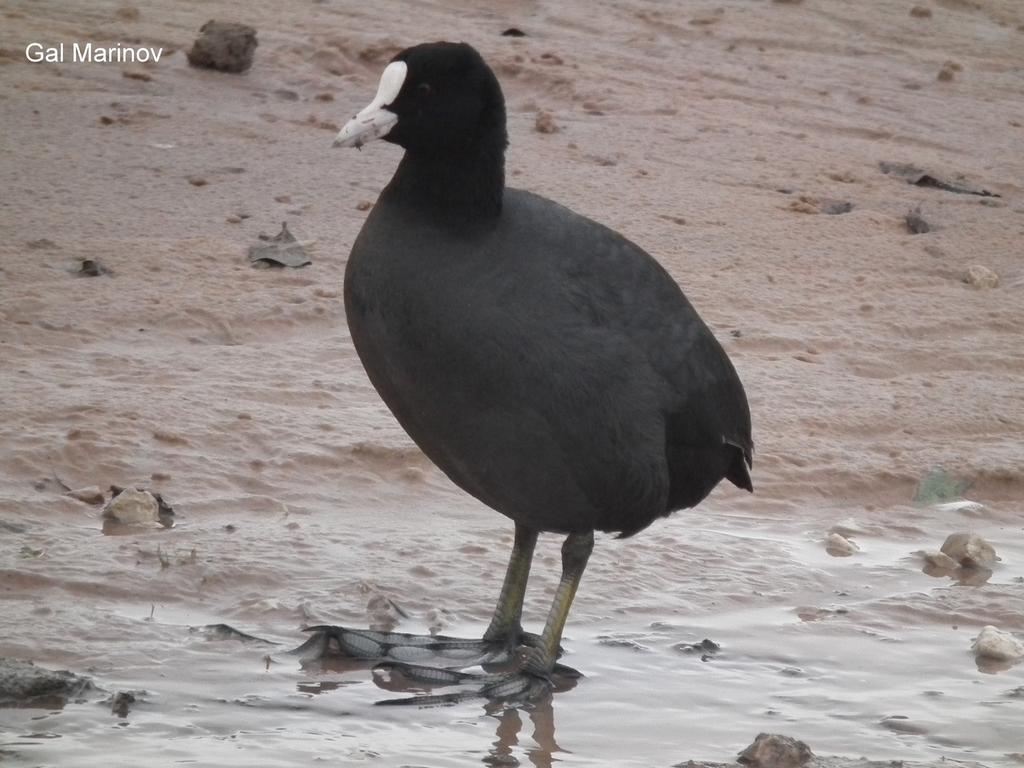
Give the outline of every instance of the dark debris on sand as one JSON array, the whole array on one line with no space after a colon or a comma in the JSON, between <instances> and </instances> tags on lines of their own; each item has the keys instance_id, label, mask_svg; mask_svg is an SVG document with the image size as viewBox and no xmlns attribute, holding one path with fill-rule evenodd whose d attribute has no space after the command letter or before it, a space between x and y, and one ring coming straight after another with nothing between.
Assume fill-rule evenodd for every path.
<instances>
[{"instance_id":1,"label":"dark debris on sand","mask_svg":"<svg viewBox=\"0 0 1024 768\"><path fill-rule=\"evenodd\" d=\"M929 232L931 228L927 221L922 216L919 207L908 212L905 217L905 221L908 231L912 234L920 234Z\"/></svg>"},{"instance_id":2,"label":"dark debris on sand","mask_svg":"<svg viewBox=\"0 0 1024 768\"><path fill-rule=\"evenodd\" d=\"M265 267L270 266L286 266L296 268L313 263L304 246L290 232L287 227L287 223L283 221L281 230L276 236L270 237L264 234L259 234L259 239L264 242L250 246L248 250L248 257L253 266Z\"/></svg>"},{"instance_id":3,"label":"dark debris on sand","mask_svg":"<svg viewBox=\"0 0 1024 768\"><path fill-rule=\"evenodd\" d=\"M0 658L0 707L21 708L62 709L68 702L81 702L85 694L96 690L91 680L68 671L56 671L39 667L28 661Z\"/></svg>"},{"instance_id":4,"label":"dark debris on sand","mask_svg":"<svg viewBox=\"0 0 1024 768\"><path fill-rule=\"evenodd\" d=\"M83 277L95 277L103 275L110 275L113 273L97 259L83 259L80 264L79 268L73 272L76 276Z\"/></svg>"},{"instance_id":5,"label":"dark debris on sand","mask_svg":"<svg viewBox=\"0 0 1024 768\"><path fill-rule=\"evenodd\" d=\"M722 649L718 643L706 638L697 643L681 643L673 646L674 649L687 654L699 654L702 661L709 661Z\"/></svg>"},{"instance_id":6,"label":"dark debris on sand","mask_svg":"<svg viewBox=\"0 0 1024 768\"><path fill-rule=\"evenodd\" d=\"M256 29L243 24L210 20L200 28L200 32L187 56L189 63L193 66L233 73L242 73L251 67L255 50L257 46Z\"/></svg>"},{"instance_id":7,"label":"dark debris on sand","mask_svg":"<svg viewBox=\"0 0 1024 768\"><path fill-rule=\"evenodd\" d=\"M961 194L975 195L985 197L999 197L1001 196L984 189L979 190L960 184L946 181L911 164L882 161L878 164L882 173L905 179L908 183L920 187L933 188L945 191Z\"/></svg>"}]
</instances>

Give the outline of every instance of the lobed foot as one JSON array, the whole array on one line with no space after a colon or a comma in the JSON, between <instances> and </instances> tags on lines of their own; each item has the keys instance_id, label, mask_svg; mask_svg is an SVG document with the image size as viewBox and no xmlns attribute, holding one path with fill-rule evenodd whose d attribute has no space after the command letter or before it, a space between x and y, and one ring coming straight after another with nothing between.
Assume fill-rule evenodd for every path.
<instances>
[{"instance_id":1,"label":"lobed foot","mask_svg":"<svg viewBox=\"0 0 1024 768\"><path fill-rule=\"evenodd\" d=\"M307 641L289 653L299 656L303 663L338 657L364 661L389 661L423 665L432 665L447 669L457 669L470 666L508 663L512 653L504 643L484 640L470 640L438 635L425 635L357 629L325 625L306 628L312 634Z\"/></svg>"},{"instance_id":2,"label":"lobed foot","mask_svg":"<svg viewBox=\"0 0 1024 768\"><path fill-rule=\"evenodd\" d=\"M366 661L391 661L434 666L447 669L459 669L472 666L499 666L514 663L516 649L520 647L535 648L540 646L540 636L517 629L511 636L495 638L466 639L440 635L426 635L358 629L326 625L305 628L311 635L306 642L288 653L300 656L301 661L308 662L337 657Z\"/></svg>"},{"instance_id":3,"label":"lobed foot","mask_svg":"<svg viewBox=\"0 0 1024 768\"><path fill-rule=\"evenodd\" d=\"M514 706L529 704L547 697L554 691L571 690L580 674L576 670L559 664L551 674L533 672L523 666L504 673L480 674L418 666L394 662L382 662L373 668L375 680L379 686L387 690L405 692L418 686L426 686L427 690L437 687L459 686L462 690L436 694L428 693L402 698L377 701L376 705L393 706L411 705L421 707L446 706L472 699L485 699L493 703Z\"/></svg>"},{"instance_id":4,"label":"lobed foot","mask_svg":"<svg viewBox=\"0 0 1024 768\"><path fill-rule=\"evenodd\" d=\"M539 636L517 630L514 638L494 639L466 639L437 635L421 635L320 625L307 628L311 635L307 641L289 653L300 657L303 664L338 658L377 663L373 668L375 682L385 690L404 691L459 686L465 689L443 694L429 694L378 702L384 705L436 706L453 704L467 699L480 698L508 703L524 703L539 699L554 689L567 690L581 674L570 667L556 663L550 673L530 660L537 658L540 644ZM484 673L465 672L460 670L476 666L483 667Z\"/></svg>"}]
</instances>

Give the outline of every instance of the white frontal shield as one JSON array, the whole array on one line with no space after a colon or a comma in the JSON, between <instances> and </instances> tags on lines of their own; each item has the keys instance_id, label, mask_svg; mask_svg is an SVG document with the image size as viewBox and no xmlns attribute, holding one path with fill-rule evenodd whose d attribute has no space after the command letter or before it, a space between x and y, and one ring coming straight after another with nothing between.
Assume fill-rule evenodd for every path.
<instances>
[{"instance_id":1,"label":"white frontal shield","mask_svg":"<svg viewBox=\"0 0 1024 768\"><path fill-rule=\"evenodd\" d=\"M336 147L359 147L368 142L386 135L398 120L398 116L386 108L396 99L402 88L407 74L406 62L398 61L390 63L383 71L375 98L340 130L332 145Z\"/></svg>"}]
</instances>

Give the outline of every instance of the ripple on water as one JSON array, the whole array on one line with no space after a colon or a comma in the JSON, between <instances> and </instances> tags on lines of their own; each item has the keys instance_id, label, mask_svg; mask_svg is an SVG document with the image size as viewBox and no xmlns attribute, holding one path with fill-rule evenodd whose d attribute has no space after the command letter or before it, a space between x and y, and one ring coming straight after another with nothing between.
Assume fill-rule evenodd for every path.
<instances>
[{"instance_id":1,"label":"ripple on water","mask_svg":"<svg viewBox=\"0 0 1024 768\"><path fill-rule=\"evenodd\" d=\"M378 688L365 662L305 668L279 650L300 644L311 607L319 620L366 627L384 607L397 630L422 631L443 615L447 634L472 636L483 631L504 564L510 532L486 513L453 509L443 497L419 513L436 516L433 533L424 539L414 520L395 515L386 533L371 509L346 511L346 521L371 532L351 548L331 540L332 510L306 512L299 529L287 529L282 516L243 521L235 535L223 532L227 514L183 519L173 531L110 539L87 527L49 527L45 549L63 553L59 563L37 558L3 574L10 598L1 652L92 672L103 693L59 713L5 711L13 728L3 747L35 760L85 766L110 747L112 727L122 747L141 759L195 758L231 765L258 753L267 766L319 758L461 765L492 758L584 760L588 765L671 764L689 756L726 759L760 731L784 732L805 740L818 753L861 754L883 759L990 758L1012 751L1024 711L1024 697L1013 694L1022 666L980 671L969 650L982 623L1021 632L1024 612L1018 544L1003 542L1004 559L987 585L970 587L925 575L911 553L920 534L887 529L882 509L857 530L864 549L847 559L830 558L805 524L819 514L794 509L787 521L767 521L753 531L746 516L717 511L714 528L697 528L681 517L665 522L659 534L624 541L602 538L567 628L565 661L587 677L535 710L494 710L474 701L443 709L380 709L371 704L397 694ZM538 626L556 580L558 540L543 537L527 602L526 623ZM125 718L112 717L108 700L113 691L146 691ZM140 557L155 541L188 557ZM240 633L195 630L228 621ZM105 562L104 584L95 584L98 562ZM247 641L249 635L280 644L269 647ZM281 547L282 531L302 546Z\"/></svg>"}]
</instances>

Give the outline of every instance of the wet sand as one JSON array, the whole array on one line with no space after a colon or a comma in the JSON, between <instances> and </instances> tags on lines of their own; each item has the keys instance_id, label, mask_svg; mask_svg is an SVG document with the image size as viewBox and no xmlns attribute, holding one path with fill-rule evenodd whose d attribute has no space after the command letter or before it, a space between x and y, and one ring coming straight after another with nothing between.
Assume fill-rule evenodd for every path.
<instances>
[{"instance_id":1,"label":"wet sand","mask_svg":"<svg viewBox=\"0 0 1024 768\"><path fill-rule=\"evenodd\" d=\"M14 765L90 766L104 760L283 766L318 758L347 764L669 766L689 759L728 762L762 730L802 738L817 754L938 764L943 758L1011 766L1024 750L1024 665L976 663L970 640L989 623L1024 638L1024 313L1024 98L1024 13L1013 0L921 0L932 16L910 13L913 3L757 2L592 4L576 1L522 5L450 3L298 6L286 18L273 3L189 5L6 3L0 28L0 376L0 654L88 675L105 691L142 691L126 719L112 715L104 693L57 711L0 708L0 757ZM305 669L281 651L301 643L303 627L324 622L474 636L485 628L512 540L512 524L456 490L406 439L365 379L345 328L340 289L346 256L370 204L393 172L400 150L380 142L357 153L330 150L334 131L372 96L381 66L403 45L440 37L473 42L496 69L509 102L508 182L543 193L621 231L663 261L725 345L750 394L756 445L753 497L723 486L705 503L624 542L601 536L566 630L567 661L587 677L534 710L494 711L480 702L439 709L373 708L372 702L399 695L376 686L367 668ZM104 531L99 508L68 497L63 489L113 484L152 487L177 509L176 526ZM240 77L189 68L183 51L209 17L252 24L260 39L252 70ZM26 64L24 43L66 40L173 47L156 65ZM1003 559L986 579L926 575L918 555L961 529L985 536ZM245 248L286 221L297 239L312 241L312 266L288 271L251 269ZM977 509L914 504L917 483L937 466L968 480ZM537 627L557 578L559 541L541 539L524 618ZM934 177L1000 197L951 193L881 172L881 162L911 164ZM209 638L194 628L223 622L280 646ZM825 552L831 530L852 538L860 550L842 559ZM975 264L997 273L997 288L972 287L961 278ZM705 660L678 647L707 637L722 647ZM81 259L100 259L111 275L74 277ZM911 235L904 217L917 207L932 231ZM500 36L513 25L528 37Z\"/></svg>"}]
</instances>

